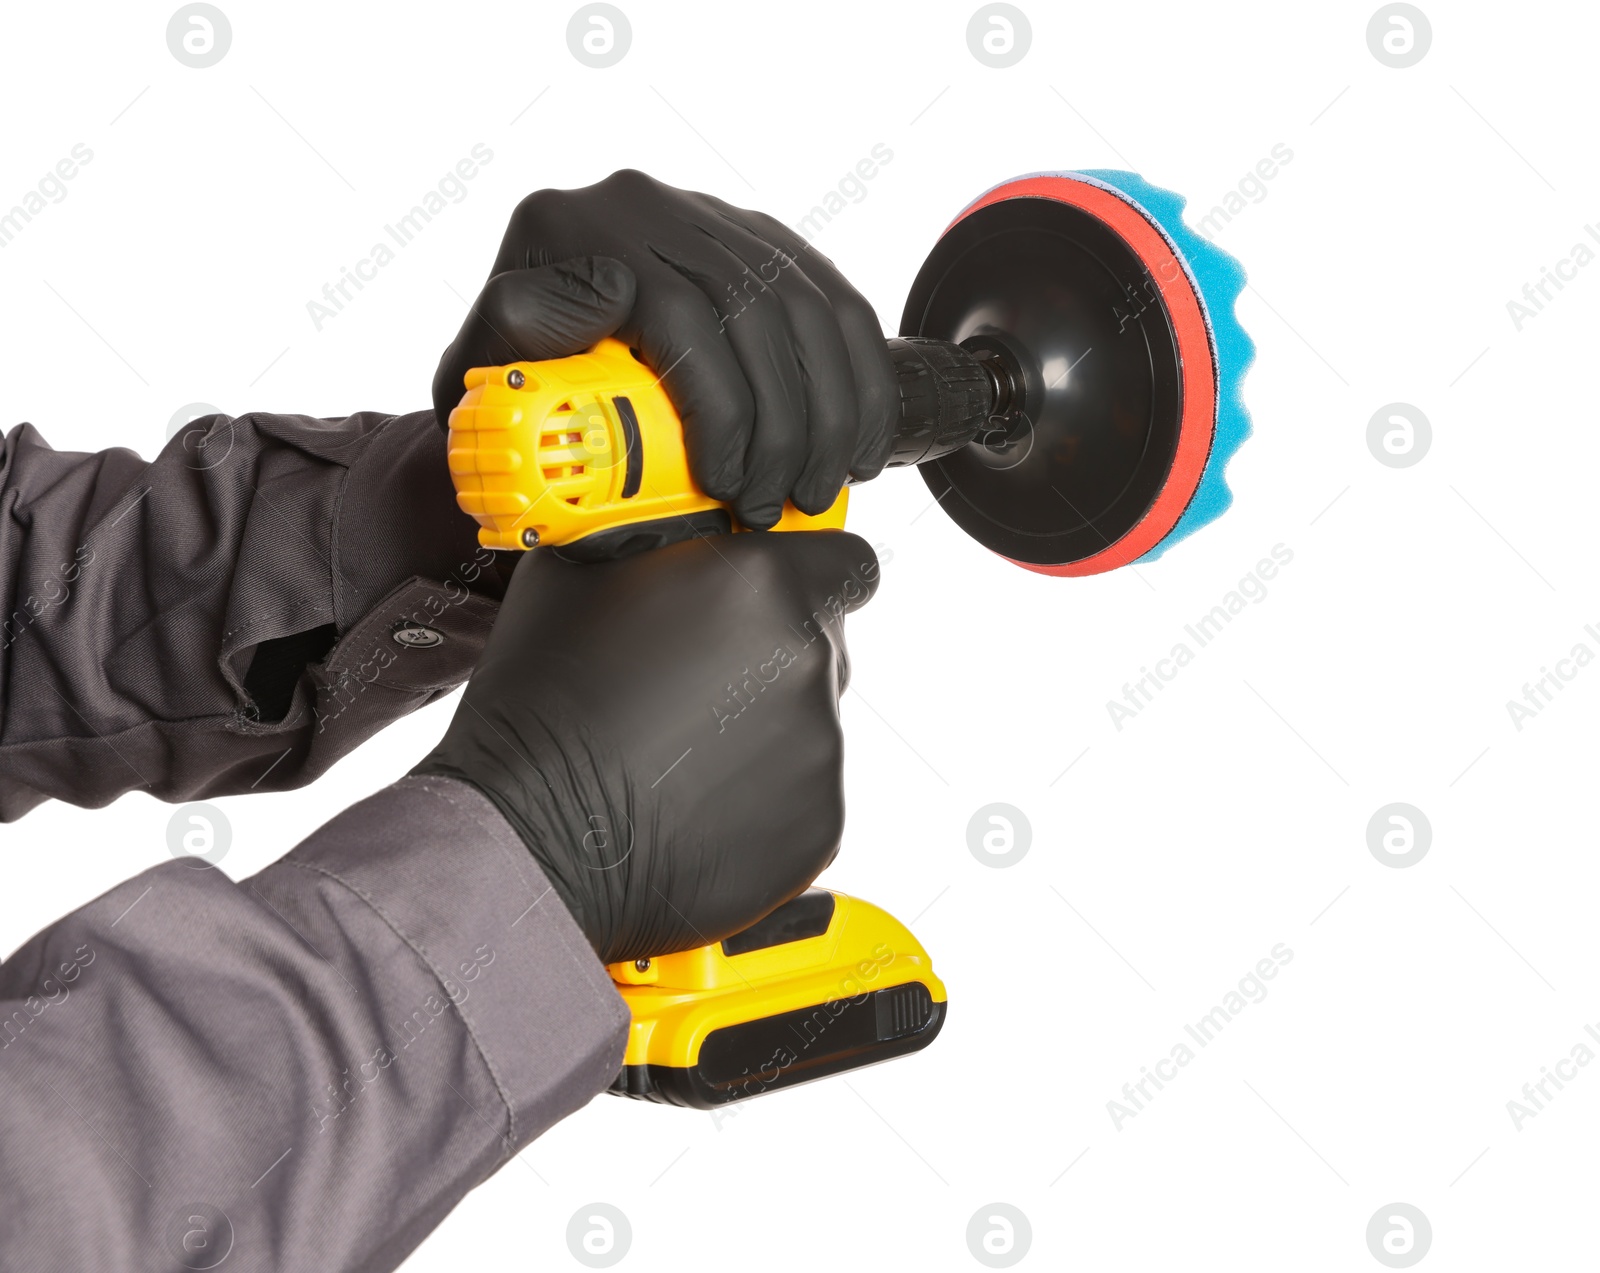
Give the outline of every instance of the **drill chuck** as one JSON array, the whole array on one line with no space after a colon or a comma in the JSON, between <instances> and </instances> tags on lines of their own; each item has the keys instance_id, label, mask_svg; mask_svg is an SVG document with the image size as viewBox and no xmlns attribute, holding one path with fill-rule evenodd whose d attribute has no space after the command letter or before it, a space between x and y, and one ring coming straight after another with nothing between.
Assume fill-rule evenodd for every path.
<instances>
[{"instance_id":1,"label":"drill chuck","mask_svg":"<svg viewBox=\"0 0 1600 1273\"><path fill-rule=\"evenodd\" d=\"M887 468L918 465L951 453L980 438L997 444L1008 437L1020 415L1026 395L1019 366L1006 352L996 348L968 347L937 339L913 337L887 341L899 386L900 414Z\"/></svg>"}]
</instances>

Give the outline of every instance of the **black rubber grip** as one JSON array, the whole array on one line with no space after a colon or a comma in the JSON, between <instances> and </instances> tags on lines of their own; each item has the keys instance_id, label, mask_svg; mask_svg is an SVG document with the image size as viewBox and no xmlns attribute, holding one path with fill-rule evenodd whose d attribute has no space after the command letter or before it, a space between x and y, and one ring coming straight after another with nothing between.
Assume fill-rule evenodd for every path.
<instances>
[{"instance_id":1,"label":"black rubber grip","mask_svg":"<svg viewBox=\"0 0 1600 1273\"><path fill-rule=\"evenodd\" d=\"M966 445L985 428L995 406L995 390L989 374L975 356L957 345L937 339L895 338L886 342L896 370L900 393L900 418L887 468L914 465L936 459Z\"/></svg>"}]
</instances>

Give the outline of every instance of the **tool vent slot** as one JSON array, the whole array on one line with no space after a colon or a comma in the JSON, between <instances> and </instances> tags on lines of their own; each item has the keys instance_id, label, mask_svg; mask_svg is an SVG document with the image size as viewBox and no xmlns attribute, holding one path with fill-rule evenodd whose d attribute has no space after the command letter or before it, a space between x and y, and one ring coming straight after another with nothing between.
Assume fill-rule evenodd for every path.
<instances>
[{"instance_id":1,"label":"tool vent slot","mask_svg":"<svg viewBox=\"0 0 1600 1273\"><path fill-rule=\"evenodd\" d=\"M626 464L623 486L620 493L623 499L633 498L639 492L642 482L642 468L643 458L639 424L634 407L629 398L619 395L613 398L623 430Z\"/></svg>"}]
</instances>

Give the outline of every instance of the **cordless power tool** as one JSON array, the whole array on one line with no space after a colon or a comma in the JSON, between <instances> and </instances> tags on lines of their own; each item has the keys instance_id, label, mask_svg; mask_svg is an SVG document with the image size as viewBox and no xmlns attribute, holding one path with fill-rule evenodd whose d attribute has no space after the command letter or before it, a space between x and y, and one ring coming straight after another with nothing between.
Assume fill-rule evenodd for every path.
<instances>
[{"instance_id":1,"label":"cordless power tool","mask_svg":"<svg viewBox=\"0 0 1600 1273\"><path fill-rule=\"evenodd\" d=\"M1183 200L1126 172L1092 171L1029 175L998 185L967 206L939 238L912 285L896 338L887 342L900 386L900 415L889 468L915 466L946 513L980 544L1025 569L1053 575L1089 575L1155 557L1229 507L1225 465L1250 431L1239 388L1254 348L1233 314L1245 277L1236 261L1183 225ZM704 1109L918 1050L937 1036L946 1016L946 990L908 929L863 900L813 887L736 936L710 946L609 968L634 1017L616 1093ZM470 370L450 421L449 462L460 507L480 522L480 543L495 549L559 548L566 556L600 560L697 533L738 530L726 505L700 492L690 475L681 423L656 373L619 341L608 339L570 358ZM776 530L842 528L849 491L815 517L787 505Z\"/></svg>"}]
</instances>

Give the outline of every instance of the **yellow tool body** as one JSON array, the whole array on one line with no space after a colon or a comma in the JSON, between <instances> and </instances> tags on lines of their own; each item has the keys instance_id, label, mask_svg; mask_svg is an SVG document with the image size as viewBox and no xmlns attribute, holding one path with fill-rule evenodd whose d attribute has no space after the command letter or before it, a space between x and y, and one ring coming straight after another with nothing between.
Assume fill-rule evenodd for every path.
<instances>
[{"instance_id":1,"label":"yellow tool body","mask_svg":"<svg viewBox=\"0 0 1600 1273\"><path fill-rule=\"evenodd\" d=\"M812 888L737 935L712 945L608 969L633 1014L629 1043L614 1094L705 1109L919 1050L937 1036L946 1015L946 993L921 945L899 921L866 901ZM622 343L608 337L581 355L468 371L465 395L450 416L448 458L459 506L480 523L479 542L494 549L570 548L607 541L603 558L635 534L641 546L683 537L683 519L701 531L739 529L724 505L701 491L691 477L680 418L655 375ZM833 507L814 517L786 504L776 530L841 529L848 498L843 489Z\"/></svg>"},{"instance_id":2,"label":"yellow tool body","mask_svg":"<svg viewBox=\"0 0 1600 1273\"><path fill-rule=\"evenodd\" d=\"M902 924L870 902L813 888L727 941L655 959L612 965L608 969L631 1011L632 1023L622 1071L612 1089L619 1094L705 1109L917 1050L931 1042L943 1024L947 996L925 950Z\"/></svg>"},{"instance_id":3,"label":"yellow tool body","mask_svg":"<svg viewBox=\"0 0 1600 1273\"><path fill-rule=\"evenodd\" d=\"M622 342L608 337L584 353L560 359L472 369L465 377L466 394L449 418L448 460L460 508L480 522L479 541L488 548L509 549L569 545L601 533L725 509L725 505L700 491L690 474L681 421L659 380ZM813 518L786 504L777 530L842 528L848 499L842 490L838 502Z\"/></svg>"}]
</instances>

